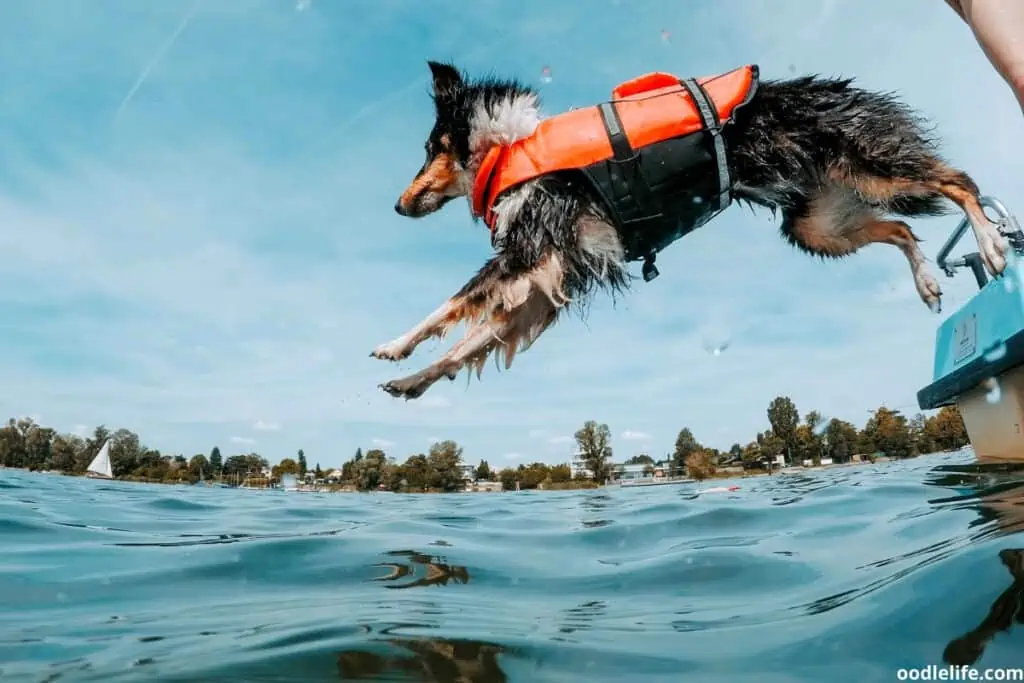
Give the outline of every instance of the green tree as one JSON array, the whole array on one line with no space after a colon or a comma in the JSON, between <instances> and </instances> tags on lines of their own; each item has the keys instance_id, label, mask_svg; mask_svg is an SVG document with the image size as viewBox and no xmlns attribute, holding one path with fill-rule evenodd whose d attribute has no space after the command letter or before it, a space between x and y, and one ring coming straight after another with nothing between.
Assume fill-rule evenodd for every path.
<instances>
[{"instance_id":1,"label":"green tree","mask_svg":"<svg viewBox=\"0 0 1024 683\"><path fill-rule=\"evenodd\" d=\"M492 473L488 463L486 460L481 460L475 472L475 478L479 481L488 481L491 479Z\"/></svg>"},{"instance_id":2,"label":"green tree","mask_svg":"<svg viewBox=\"0 0 1024 683\"><path fill-rule=\"evenodd\" d=\"M794 403L789 397L779 396L772 400L767 409L767 416L773 433L780 438L784 445L788 461L789 454L795 450L796 444L796 429L800 422L800 416Z\"/></svg>"},{"instance_id":3,"label":"green tree","mask_svg":"<svg viewBox=\"0 0 1024 683\"><path fill-rule=\"evenodd\" d=\"M144 452L138 435L128 429L120 428L110 436L110 457L112 470L115 476L123 476L134 473L138 469L151 466L150 462L140 462L140 455Z\"/></svg>"},{"instance_id":4,"label":"green tree","mask_svg":"<svg viewBox=\"0 0 1024 683\"><path fill-rule=\"evenodd\" d=\"M697 441L689 428L683 428L679 433L676 440L672 457L672 466L673 474L680 474L686 471L686 461L689 456L701 449L701 445Z\"/></svg>"},{"instance_id":5,"label":"green tree","mask_svg":"<svg viewBox=\"0 0 1024 683\"><path fill-rule=\"evenodd\" d=\"M353 461L353 482L360 491L376 490L384 483L387 465L387 456L381 449L372 449L357 461ZM316 468L317 478L320 478L319 463Z\"/></svg>"},{"instance_id":6,"label":"green tree","mask_svg":"<svg viewBox=\"0 0 1024 683\"><path fill-rule=\"evenodd\" d=\"M516 490L516 483L518 480L518 473L516 469L510 468L504 468L499 473L499 480L502 484L503 491L512 491Z\"/></svg>"},{"instance_id":7,"label":"green tree","mask_svg":"<svg viewBox=\"0 0 1024 683\"><path fill-rule=\"evenodd\" d=\"M67 472L76 471L77 463L86 447L85 441L78 436L62 434L55 436L51 446L52 464L54 469Z\"/></svg>"},{"instance_id":8,"label":"green tree","mask_svg":"<svg viewBox=\"0 0 1024 683\"><path fill-rule=\"evenodd\" d=\"M921 455L933 453L937 448L927 429L927 419L922 413L917 413L910 421L908 426L911 437L911 446L914 454Z\"/></svg>"},{"instance_id":9,"label":"green tree","mask_svg":"<svg viewBox=\"0 0 1024 683\"><path fill-rule=\"evenodd\" d=\"M858 432L855 426L848 422L833 418L826 427L824 433L827 455L836 462L848 462L857 451L858 443Z\"/></svg>"},{"instance_id":10,"label":"green tree","mask_svg":"<svg viewBox=\"0 0 1024 683\"><path fill-rule=\"evenodd\" d=\"M824 431L827 426L825 417L820 412L812 410L804 418L804 428L800 433L801 448L803 452L802 457L811 459L815 466L819 466L826 450Z\"/></svg>"},{"instance_id":11,"label":"green tree","mask_svg":"<svg viewBox=\"0 0 1024 683\"><path fill-rule=\"evenodd\" d=\"M297 465L298 469L297 473L300 477L304 477L306 473L307 469L307 461L303 449L299 449L297 453Z\"/></svg>"},{"instance_id":12,"label":"green tree","mask_svg":"<svg viewBox=\"0 0 1024 683\"><path fill-rule=\"evenodd\" d=\"M761 466L765 456L762 454L760 446L757 441L752 441L742 448L741 457L744 469L753 469Z\"/></svg>"},{"instance_id":13,"label":"green tree","mask_svg":"<svg viewBox=\"0 0 1024 683\"><path fill-rule=\"evenodd\" d=\"M211 469L211 464L204 454L198 454L193 456L189 462L187 468L190 473L191 474L198 478L201 472L209 472Z\"/></svg>"},{"instance_id":14,"label":"green tree","mask_svg":"<svg viewBox=\"0 0 1024 683\"><path fill-rule=\"evenodd\" d=\"M586 462L587 467L593 474L593 480L602 484L610 475L610 461L613 456L610 431L607 424L599 424L595 421L589 420L574 435L581 458Z\"/></svg>"},{"instance_id":15,"label":"green tree","mask_svg":"<svg viewBox=\"0 0 1024 683\"><path fill-rule=\"evenodd\" d=\"M450 440L445 440L431 445L427 457L431 480L429 485L433 488L448 492L459 491L465 486L460 467L463 449L455 442Z\"/></svg>"},{"instance_id":16,"label":"green tree","mask_svg":"<svg viewBox=\"0 0 1024 683\"><path fill-rule=\"evenodd\" d=\"M549 471L549 478L552 483L565 483L571 481L572 477L570 465L564 463L558 465L552 466Z\"/></svg>"},{"instance_id":17,"label":"green tree","mask_svg":"<svg viewBox=\"0 0 1024 683\"><path fill-rule=\"evenodd\" d=\"M648 464L653 465L655 462L651 456L647 454L637 454L639 455L633 456L625 461L624 465Z\"/></svg>"},{"instance_id":18,"label":"green tree","mask_svg":"<svg viewBox=\"0 0 1024 683\"><path fill-rule=\"evenodd\" d=\"M300 472L300 465L295 459L289 458L284 458L280 463L272 468L272 478L279 479L285 475L294 475L298 476Z\"/></svg>"},{"instance_id":19,"label":"green tree","mask_svg":"<svg viewBox=\"0 0 1024 683\"><path fill-rule=\"evenodd\" d=\"M549 467L545 463L535 462L528 465L521 465L517 468L516 477L520 484L521 489L526 490L536 489L543 483L549 479L550 473Z\"/></svg>"},{"instance_id":20,"label":"green tree","mask_svg":"<svg viewBox=\"0 0 1024 683\"><path fill-rule=\"evenodd\" d=\"M220 475L223 469L223 459L219 447L214 446L211 451L209 458L209 463L210 467L215 474Z\"/></svg>"},{"instance_id":21,"label":"green tree","mask_svg":"<svg viewBox=\"0 0 1024 683\"><path fill-rule=\"evenodd\" d=\"M56 435L55 430L37 424L33 421L29 420L24 431L25 452L28 459L28 466L32 469L50 469L52 465L51 443Z\"/></svg>"},{"instance_id":22,"label":"green tree","mask_svg":"<svg viewBox=\"0 0 1024 683\"><path fill-rule=\"evenodd\" d=\"M911 443L911 434L906 417L898 412L887 408L883 406L877 409L875 413L868 421L863 429L863 433L877 449L883 451L887 456L899 458L908 457L912 454Z\"/></svg>"},{"instance_id":23,"label":"green tree","mask_svg":"<svg viewBox=\"0 0 1024 683\"><path fill-rule=\"evenodd\" d=\"M785 442L776 434L773 431L770 430L757 434L756 441L762 457L773 461L777 456L784 453L786 449Z\"/></svg>"},{"instance_id":24,"label":"green tree","mask_svg":"<svg viewBox=\"0 0 1024 683\"><path fill-rule=\"evenodd\" d=\"M714 458L710 452L702 449L694 452L689 455L686 460L686 468L687 476L698 481L702 481L712 476L715 472L715 465Z\"/></svg>"},{"instance_id":25,"label":"green tree","mask_svg":"<svg viewBox=\"0 0 1024 683\"><path fill-rule=\"evenodd\" d=\"M418 454L409 457L401 468L401 472L402 476L405 481L405 488L410 491L422 492L428 489L431 482L430 467L428 463L427 456L423 454Z\"/></svg>"},{"instance_id":26,"label":"green tree","mask_svg":"<svg viewBox=\"0 0 1024 683\"><path fill-rule=\"evenodd\" d=\"M934 444L936 449L943 451L957 449L969 444L969 438L961 414L956 406L944 406L927 421L925 431L928 437Z\"/></svg>"}]
</instances>

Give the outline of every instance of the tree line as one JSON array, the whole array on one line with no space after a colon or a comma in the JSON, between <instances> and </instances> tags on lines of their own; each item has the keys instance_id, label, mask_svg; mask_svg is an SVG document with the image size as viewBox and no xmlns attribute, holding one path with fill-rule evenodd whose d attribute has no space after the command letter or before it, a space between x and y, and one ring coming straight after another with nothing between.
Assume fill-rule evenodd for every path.
<instances>
[{"instance_id":1,"label":"tree line","mask_svg":"<svg viewBox=\"0 0 1024 683\"><path fill-rule=\"evenodd\" d=\"M669 474L684 474L696 479L707 479L723 466L741 467L745 470L769 470L781 455L786 466L801 465L808 461L817 467L826 458L835 463L848 463L856 456L870 460L880 456L904 458L968 446L969 440L961 415L955 406L944 407L929 418L919 413L909 419L899 411L883 406L876 409L860 430L851 422L836 418L827 419L820 412L812 410L801 417L793 399L781 395L771 401L766 411L769 428L756 434L747 444L734 443L725 451L701 443L687 426L680 430L671 453L666 454L661 461L668 464ZM582 458L600 482L611 474L612 453L610 431L607 425L589 421L574 435ZM628 459L625 464L645 464L653 468L656 460L648 454L641 454Z\"/></svg>"},{"instance_id":2,"label":"tree line","mask_svg":"<svg viewBox=\"0 0 1024 683\"><path fill-rule=\"evenodd\" d=\"M858 455L871 459L879 455L901 458L962 447L969 441L958 409L947 406L928 418L919 413L911 418L884 406L876 409L861 429L846 420L829 419L813 409L802 417L790 397L773 398L766 411L768 427L746 444L735 443L725 451L700 443L689 428L680 429L672 451L660 459L668 463L671 474L684 474L701 480L725 466L741 466L746 470L762 470L781 455L787 466L808 461L819 465L824 458L843 464ZM59 433L28 418L11 419L0 430L0 466L83 474L104 443L109 441L112 470L116 478L153 482L194 483L202 477L234 484L262 477L269 466L267 459L255 452L236 454L224 458L216 445L208 454L166 454L144 445L137 434L125 428L112 431L101 424L89 437ZM432 444L426 453L413 454L400 463L378 448L364 451L360 448L341 468L333 484L364 491L381 490L400 492L455 491L462 488L466 479L501 482L503 489L563 488L604 483L612 476L613 451L609 426L589 420L573 435L580 458L586 465L586 477L575 477L568 463L554 465L538 462L493 471L485 459L473 468L464 467L463 447L450 439ZM303 449L294 458L287 457L270 469L269 484L290 473L301 479L310 471L321 481L327 476L318 463L310 469ZM646 453L633 456L626 463L655 465L655 459Z\"/></svg>"}]
</instances>

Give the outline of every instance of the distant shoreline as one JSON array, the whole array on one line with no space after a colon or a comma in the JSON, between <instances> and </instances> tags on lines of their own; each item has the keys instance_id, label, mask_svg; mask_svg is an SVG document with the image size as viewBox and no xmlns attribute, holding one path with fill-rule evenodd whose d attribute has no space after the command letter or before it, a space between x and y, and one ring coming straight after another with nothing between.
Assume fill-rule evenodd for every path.
<instances>
[{"instance_id":1,"label":"distant shoreline","mask_svg":"<svg viewBox=\"0 0 1024 683\"><path fill-rule=\"evenodd\" d=\"M811 466L790 466L772 470L754 469L737 472L717 471L700 480L694 479L693 483L698 484L703 481L741 479L786 475L909 460L925 457L950 454L964 449L962 447L903 458L893 458L884 456L858 461ZM522 492L513 490L493 491L445 491L437 488L418 491L360 490L349 484L335 484L322 486L313 490L298 491L285 489L279 486L257 487L245 487L228 484L226 488L259 491L280 491L285 493L389 493L415 495L423 495L447 493L511 493ZM86 473L33 469L0 465L0 470L12 470L30 473L82 478L92 478L98 481L113 481L130 483L193 487L203 485L197 482L150 479L135 476L115 477L111 479L88 477ZM605 484L582 480L572 480L567 482L553 483L547 482L529 490L556 492L576 490L596 490L608 488L620 488L620 482ZM225 488L217 484L227 484L218 479L205 480L207 488Z\"/></svg>"}]
</instances>

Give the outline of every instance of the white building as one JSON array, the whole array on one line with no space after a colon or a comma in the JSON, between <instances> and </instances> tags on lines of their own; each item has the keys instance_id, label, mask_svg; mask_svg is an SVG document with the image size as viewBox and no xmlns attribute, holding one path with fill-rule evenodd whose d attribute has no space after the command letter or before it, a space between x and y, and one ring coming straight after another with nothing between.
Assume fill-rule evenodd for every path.
<instances>
[{"instance_id":1,"label":"white building","mask_svg":"<svg viewBox=\"0 0 1024 683\"><path fill-rule=\"evenodd\" d=\"M473 464L459 462L459 469L463 480L470 482L476 481L476 468Z\"/></svg>"},{"instance_id":2,"label":"white building","mask_svg":"<svg viewBox=\"0 0 1024 683\"><path fill-rule=\"evenodd\" d=\"M572 478L593 478L594 474L592 470L587 465L586 461L583 459L584 453L578 451L571 456L570 467Z\"/></svg>"}]
</instances>

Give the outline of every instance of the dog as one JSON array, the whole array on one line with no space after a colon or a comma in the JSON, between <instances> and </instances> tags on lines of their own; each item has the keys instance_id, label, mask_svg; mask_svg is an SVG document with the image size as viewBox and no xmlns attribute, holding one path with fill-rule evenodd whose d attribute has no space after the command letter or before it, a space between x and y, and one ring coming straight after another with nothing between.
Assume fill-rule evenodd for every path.
<instances>
[{"instance_id":1,"label":"dog","mask_svg":"<svg viewBox=\"0 0 1024 683\"><path fill-rule=\"evenodd\" d=\"M653 97L669 93L685 118L697 110L702 122L694 135L682 135L691 159L704 153L702 171L669 177L676 214L688 210L676 199L690 196L697 208L717 210L716 196L781 214L780 234L795 247L813 256L838 260L873 242L893 245L905 255L922 302L940 311L942 291L926 265L918 238L905 221L888 217L938 216L957 206L969 218L985 268L995 277L1005 270L1008 241L983 210L973 178L943 161L922 117L892 95L854 87L853 80L812 75L782 80L761 80L754 65L731 80L748 79L719 95L714 103L714 77L697 84L675 80L675 88L665 88L665 74L654 76L654 93L632 85L614 101L622 120L634 115L622 107L648 107ZM425 339L443 338L454 325L467 323L466 335L435 362L415 374L379 386L393 397L418 398L443 376L453 380L463 367L479 376L489 355L509 368L517 351L525 350L573 304L583 308L598 290L616 295L629 287L628 260L638 258L634 245L643 229L626 220L600 187L574 168L520 175L527 180L488 194L485 165L493 165L492 157L530 144L533 151L503 164L506 170L576 134L579 125L546 126L537 92L518 81L468 77L451 64L430 61L435 121L425 144L426 161L393 207L403 217L422 218L460 197L469 197L474 216L490 225L495 255L453 296L407 333L377 347L370 356L391 361L406 359ZM608 169L603 187L629 185L624 195L642 194L621 169L642 155L627 145L625 153L590 165ZM609 121L607 107L600 109L609 136L621 132L622 121ZM713 186L718 180L721 192L687 193L685 185ZM588 132L586 144L610 147L608 138L595 142ZM650 271L656 246L642 257ZM640 169L647 177L656 163ZM694 225L711 218L697 215Z\"/></svg>"}]
</instances>

